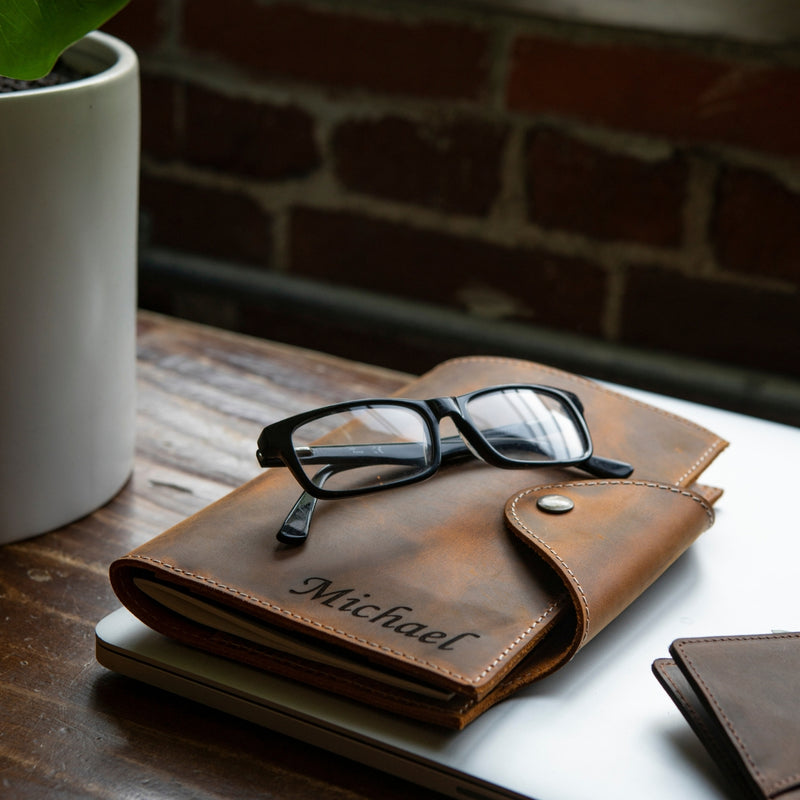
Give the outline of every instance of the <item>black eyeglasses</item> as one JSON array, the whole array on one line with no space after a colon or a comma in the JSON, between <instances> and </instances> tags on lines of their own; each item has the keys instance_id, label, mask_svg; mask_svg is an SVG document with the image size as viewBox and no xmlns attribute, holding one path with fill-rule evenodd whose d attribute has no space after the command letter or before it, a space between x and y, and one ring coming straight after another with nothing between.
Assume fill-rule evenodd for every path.
<instances>
[{"instance_id":1,"label":"black eyeglasses","mask_svg":"<svg viewBox=\"0 0 800 800\"><path fill-rule=\"evenodd\" d=\"M283 543L300 544L306 540L317 499L330 499L354 496L410 484L430 478L443 463L476 457L493 466L509 469L548 466L576 466L598 477L629 477L634 467L624 462L595 456L579 398L572 393L546 386L524 384L489 387L458 396L419 400L389 398L349 401L302 413L265 427L258 439L257 459L262 467L287 466L304 490L276 537ZM450 417L459 433L441 437L440 421Z\"/></svg>"}]
</instances>

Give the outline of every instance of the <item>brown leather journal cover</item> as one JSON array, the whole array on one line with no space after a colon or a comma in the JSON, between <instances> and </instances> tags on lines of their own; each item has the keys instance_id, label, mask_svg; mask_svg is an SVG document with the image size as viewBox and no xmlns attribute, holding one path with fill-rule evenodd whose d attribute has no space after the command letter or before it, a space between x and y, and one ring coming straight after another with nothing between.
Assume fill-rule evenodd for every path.
<instances>
[{"instance_id":1,"label":"brown leather journal cover","mask_svg":"<svg viewBox=\"0 0 800 800\"><path fill-rule=\"evenodd\" d=\"M474 356L443 363L397 394L420 399L461 393L503 383L542 383L575 392L583 403L596 454L633 463L636 471L626 480L595 479L573 468L497 469L477 461L443 468L427 482L366 496L319 503L307 544L293 549L277 543L274 535L301 491L286 469L270 470L111 565L111 583L122 603L153 629L192 645L410 717L458 728L510 693L558 668L653 582L714 520L712 505L722 492L696 483L702 471L728 443L701 427L571 374L526 361ZM569 495L575 507L561 516L541 512L535 500L544 493ZM289 647L265 639L267 630L288 634Z\"/></svg>"},{"instance_id":2,"label":"brown leather journal cover","mask_svg":"<svg viewBox=\"0 0 800 800\"><path fill-rule=\"evenodd\" d=\"M748 797L793 800L800 799L800 632L678 639L669 648L673 659L658 659L653 664L654 674L681 711L720 768Z\"/></svg>"}]
</instances>

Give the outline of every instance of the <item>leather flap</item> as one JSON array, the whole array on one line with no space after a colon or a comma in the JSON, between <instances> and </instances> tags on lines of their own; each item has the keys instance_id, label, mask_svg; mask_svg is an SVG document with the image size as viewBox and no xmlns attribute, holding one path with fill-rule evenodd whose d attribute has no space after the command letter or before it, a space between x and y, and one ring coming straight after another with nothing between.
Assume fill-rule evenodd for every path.
<instances>
[{"instance_id":1,"label":"leather flap","mask_svg":"<svg viewBox=\"0 0 800 800\"><path fill-rule=\"evenodd\" d=\"M703 497L687 489L663 483L637 480L591 480L536 486L515 494L506 504L506 519L513 532L553 568L569 591L573 606L575 630L572 641L563 654L562 663L611 621L663 573L714 520L713 508Z\"/></svg>"}]
</instances>

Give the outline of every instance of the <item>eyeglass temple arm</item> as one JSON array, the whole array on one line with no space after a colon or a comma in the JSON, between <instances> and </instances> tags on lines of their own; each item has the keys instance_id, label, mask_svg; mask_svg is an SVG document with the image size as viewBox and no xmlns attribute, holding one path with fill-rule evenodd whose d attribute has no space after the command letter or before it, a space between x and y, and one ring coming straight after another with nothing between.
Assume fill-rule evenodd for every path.
<instances>
[{"instance_id":1,"label":"eyeglass temple arm","mask_svg":"<svg viewBox=\"0 0 800 800\"><path fill-rule=\"evenodd\" d=\"M304 464L336 464L339 470L374 464L413 464L419 460L418 445L402 443L388 443L383 445L361 446L356 447L344 445L301 447L296 450ZM596 477L627 478L633 471L633 466L623 461L592 455L578 466ZM459 435L441 439L442 449L442 459L447 461L463 457L469 457L473 454ZM283 462L278 457L268 458L259 456L259 460L262 466L282 466ZM531 446L530 442L520 440Z\"/></svg>"},{"instance_id":2,"label":"eyeglass temple arm","mask_svg":"<svg viewBox=\"0 0 800 800\"><path fill-rule=\"evenodd\" d=\"M295 451L302 465L317 464L335 464L341 469L354 468L373 464L386 465L404 465L414 464L419 461L419 445L415 443L391 442L392 443L353 446L349 445L330 445L298 446ZM260 465L264 467L286 466L279 455L267 455L260 449L256 454ZM462 443L460 448L466 450ZM443 458L445 453L443 447Z\"/></svg>"},{"instance_id":3,"label":"eyeglass temple arm","mask_svg":"<svg viewBox=\"0 0 800 800\"><path fill-rule=\"evenodd\" d=\"M308 539L311 521L318 499L304 490L288 514L276 536L280 542L290 545L301 545ZM619 478L627 478L633 471L633 467L625 462L593 456L582 465L585 470L598 477ZM450 459L467 456L472 458L472 454L458 437L448 437L442 440L443 450L443 459ZM340 471L352 468L352 465L344 464L340 465L329 465L320 470L314 477L315 484L322 487L328 478Z\"/></svg>"},{"instance_id":4,"label":"eyeglass temple arm","mask_svg":"<svg viewBox=\"0 0 800 800\"><path fill-rule=\"evenodd\" d=\"M311 521L318 499L306 491L304 491L293 506L276 535L277 540L282 543L290 545L299 545L304 543L308 537ZM347 466L330 465L320 470L314 477L315 484L322 488L329 477L340 471L351 468Z\"/></svg>"},{"instance_id":5,"label":"eyeglass temple arm","mask_svg":"<svg viewBox=\"0 0 800 800\"><path fill-rule=\"evenodd\" d=\"M415 464L419 462L419 444L402 442L389 442L385 444L363 445L355 446L338 444L334 445L299 446L295 450L302 464L334 464L340 469L354 469L358 467L367 467L371 464ZM447 460L463 456L472 456L471 452L459 436L450 436L442 440L442 458ZM267 454L262 450L258 450L255 455L261 467L281 467L286 466L280 456Z\"/></svg>"},{"instance_id":6,"label":"eyeglass temple arm","mask_svg":"<svg viewBox=\"0 0 800 800\"><path fill-rule=\"evenodd\" d=\"M297 545L304 543L309 535L311 521L318 499L305 490L293 506L276 535L277 539L284 544ZM339 472L376 462L381 463L388 463L385 456L381 459L360 459L356 462L352 459L345 463L337 464L329 464L316 473L313 479L315 484L321 488L330 477ZM442 459L450 461L458 458L473 457L471 452L464 444L458 436L442 439ZM406 463L407 459L390 462L393 463ZM323 448L331 452L334 447ZM278 464L283 465L281 461L277 460ZM326 460L330 461L330 454Z\"/></svg>"},{"instance_id":7,"label":"eyeglass temple arm","mask_svg":"<svg viewBox=\"0 0 800 800\"><path fill-rule=\"evenodd\" d=\"M630 464L626 462L593 455L579 466L583 469L596 477L613 478L627 478L633 473L634 467Z\"/></svg>"}]
</instances>

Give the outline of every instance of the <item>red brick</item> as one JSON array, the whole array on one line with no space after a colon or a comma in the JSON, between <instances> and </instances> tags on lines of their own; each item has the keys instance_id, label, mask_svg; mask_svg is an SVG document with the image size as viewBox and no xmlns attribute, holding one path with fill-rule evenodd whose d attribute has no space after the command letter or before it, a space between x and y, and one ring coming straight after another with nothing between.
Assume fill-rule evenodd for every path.
<instances>
[{"instance_id":1,"label":"red brick","mask_svg":"<svg viewBox=\"0 0 800 800\"><path fill-rule=\"evenodd\" d=\"M113 35L121 39L139 52L155 48L160 44L166 33L166 29L161 9L163 4L161 0L134 0L103 26L103 31Z\"/></svg>"},{"instance_id":2,"label":"red brick","mask_svg":"<svg viewBox=\"0 0 800 800\"><path fill-rule=\"evenodd\" d=\"M691 140L726 142L789 155L800 154L800 137L797 133L800 122L800 71L795 68L707 57L676 49L649 47L620 42L575 42L525 35L514 42L507 88L507 101L511 109L533 113L555 113L597 124Z\"/></svg>"},{"instance_id":3,"label":"red brick","mask_svg":"<svg viewBox=\"0 0 800 800\"><path fill-rule=\"evenodd\" d=\"M141 207L146 221L147 245L174 249L217 258L268 265L271 260L271 220L254 201L245 195L219 189L187 184L173 180L144 175L141 187Z\"/></svg>"},{"instance_id":4,"label":"red brick","mask_svg":"<svg viewBox=\"0 0 800 800\"><path fill-rule=\"evenodd\" d=\"M684 160L678 157L652 162L612 153L549 130L539 130L530 134L527 145L526 178L528 214L530 221L548 228L563 229L606 240L624 240L659 246L678 246L682 236L682 211L689 169Z\"/></svg>"},{"instance_id":5,"label":"red brick","mask_svg":"<svg viewBox=\"0 0 800 800\"><path fill-rule=\"evenodd\" d=\"M688 277L668 270L639 268L630 270L624 297L622 319L622 341L628 344L701 358L721 361L748 368L800 376L800 361L797 356L800 351L800 295Z\"/></svg>"},{"instance_id":6,"label":"red brick","mask_svg":"<svg viewBox=\"0 0 800 800\"><path fill-rule=\"evenodd\" d=\"M314 121L308 113L293 105L278 105L226 96L212 90L194 86L186 86L185 154L188 161L230 173L265 180L299 176L309 173L319 165L320 159L314 136Z\"/></svg>"},{"instance_id":7,"label":"red brick","mask_svg":"<svg viewBox=\"0 0 800 800\"><path fill-rule=\"evenodd\" d=\"M259 72L333 87L360 88L383 93L415 95L430 98L477 99L485 91L488 79L490 41L486 32L464 24L436 20L402 21L383 15L359 15L345 11L330 11L288 3L260 4L251 0L226 0L222 19L219 3L211 0L194 0L184 4L183 35L188 46Z\"/></svg>"},{"instance_id":8,"label":"red brick","mask_svg":"<svg viewBox=\"0 0 800 800\"><path fill-rule=\"evenodd\" d=\"M338 127L332 139L332 149L337 177L348 187L363 193L451 212L485 216L499 193L502 155L507 131L505 127L472 117L448 121L418 121L390 116L379 119L347 121Z\"/></svg>"},{"instance_id":9,"label":"red brick","mask_svg":"<svg viewBox=\"0 0 800 800\"><path fill-rule=\"evenodd\" d=\"M800 287L800 195L763 173L745 169L727 168L720 177L715 214L712 221L712 235L718 260L723 267L736 272L790 280Z\"/></svg>"},{"instance_id":10,"label":"red brick","mask_svg":"<svg viewBox=\"0 0 800 800\"><path fill-rule=\"evenodd\" d=\"M591 335L599 334L606 287L605 275L599 267L581 259L561 257L538 250L505 247L480 241L412 227L351 213L296 209L292 215L290 229L290 271L299 275L380 292L389 295L462 308L465 292L476 287L486 287L511 299L517 311L508 314L508 319L519 318L540 325L577 331Z\"/></svg>"}]
</instances>

